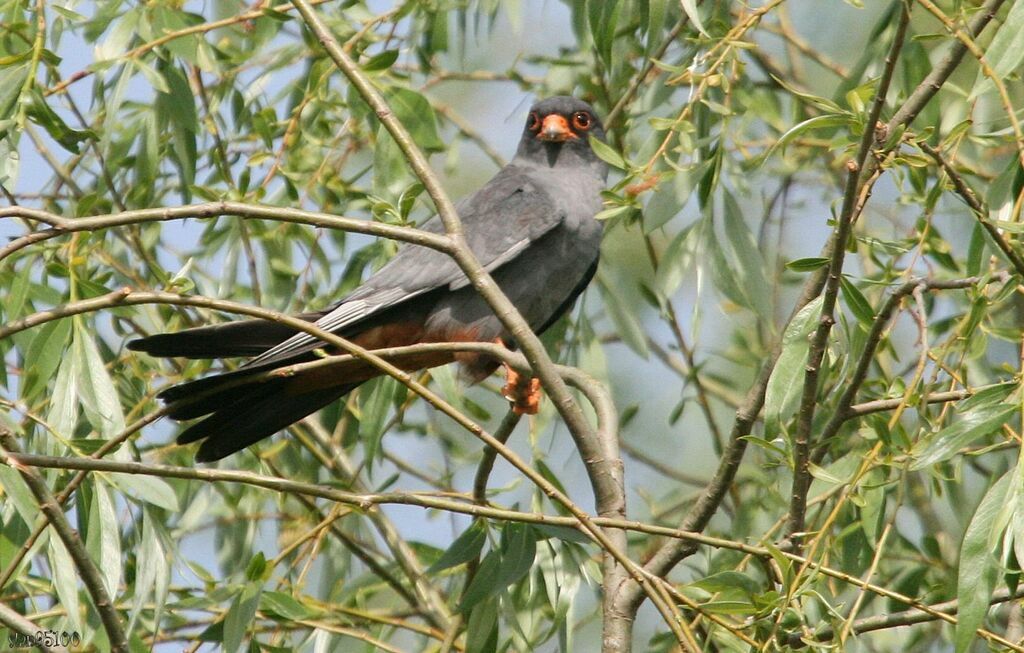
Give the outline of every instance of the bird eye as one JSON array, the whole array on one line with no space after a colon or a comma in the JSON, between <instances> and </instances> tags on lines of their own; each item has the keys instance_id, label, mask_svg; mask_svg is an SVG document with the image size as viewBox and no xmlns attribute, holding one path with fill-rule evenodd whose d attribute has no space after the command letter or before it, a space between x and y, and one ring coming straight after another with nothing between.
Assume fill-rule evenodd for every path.
<instances>
[{"instance_id":1,"label":"bird eye","mask_svg":"<svg viewBox=\"0 0 1024 653\"><path fill-rule=\"evenodd\" d=\"M541 122L537 113L535 112L531 112L528 117L527 124L527 129L530 131L535 131L539 129L541 125Z\"/></svg>"},{"instance_id":2,"label":"bird eye","mask_svg":"<svg viewBox=\"0 0 1024 653\"><path fill-rule=\"evenodd\" d=\"M579 130L586 130L590 128L592 119L589 113L582 111L580 111L573 114L572 118L574 127Z\"/></svg>"}]
</instances>

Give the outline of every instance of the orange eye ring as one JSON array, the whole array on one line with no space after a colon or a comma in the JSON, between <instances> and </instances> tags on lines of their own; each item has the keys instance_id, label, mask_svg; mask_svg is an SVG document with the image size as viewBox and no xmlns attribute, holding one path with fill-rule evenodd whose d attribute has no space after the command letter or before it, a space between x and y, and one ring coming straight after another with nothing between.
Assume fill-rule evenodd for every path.
<instances>
[{"instance_id":1,"label":"orange eye ring","mask_svg":"<svg viewBox=\"0 0 1024 653\"><path fill-rule=\"evenodd\" d=\"M572 117L573 127L578 130L585 131L591 127L592 121L590 114L584 111L575 112Z\"/></svg>"},{"instance_id":2,"label":"orange eye ring","mask_svg":"<svg viewBox=\"0 0 1024 653\"><path fill-rule=\"evenodd\" d=\"M528 117L527 124L527 129L532 132L537 131L541 126L541 122L539 117L536 112L531 112Z\"/></svg>"}]
</instances>

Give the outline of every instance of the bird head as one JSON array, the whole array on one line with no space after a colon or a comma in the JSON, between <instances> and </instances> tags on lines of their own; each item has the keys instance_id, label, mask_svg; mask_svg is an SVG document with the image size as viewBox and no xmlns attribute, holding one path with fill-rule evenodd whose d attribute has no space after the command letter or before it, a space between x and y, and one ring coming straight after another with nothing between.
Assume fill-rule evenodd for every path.
<instances>
[{"instance_id":1,"label":"bird head","mask_svg":"<svg viewBox=\"0 0 1024 653\"><path fill-rule=\"evenodd\" d=\"M538 102L531 107L520 143L517 155L536 163L554 167L558 165L577 165L581 163L594 166L603 165L591 148L588 137L592 135L604 141L605 135L600 119L588 103L571 96L555 96Z\"/></svg>"}]
</instances>

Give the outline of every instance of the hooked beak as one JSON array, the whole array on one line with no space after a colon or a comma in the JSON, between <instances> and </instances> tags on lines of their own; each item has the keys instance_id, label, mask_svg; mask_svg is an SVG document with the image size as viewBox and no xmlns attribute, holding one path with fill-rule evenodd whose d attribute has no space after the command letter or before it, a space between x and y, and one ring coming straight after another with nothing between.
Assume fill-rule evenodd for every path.
<instances>
[{"instance_id":1,"label":"hooked beak","mask_svg":"<svg viewBox=\"0 0 1024 653\"><path fill-rule=\"evenodd\" d=\"M545 117L542 123L542 126L537 136L538 139L548 142L564 142L570 139L578 137L571 130L567 121L563 116L556 114L552 114Z\"/></svg>"}]
</instances>

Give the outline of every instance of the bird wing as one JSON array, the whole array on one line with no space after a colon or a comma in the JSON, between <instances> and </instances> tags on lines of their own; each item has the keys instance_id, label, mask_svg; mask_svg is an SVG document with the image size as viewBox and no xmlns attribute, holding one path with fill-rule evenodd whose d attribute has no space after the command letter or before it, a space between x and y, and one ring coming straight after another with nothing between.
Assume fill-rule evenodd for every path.
<instances>
[{"instance_id":1,"label":"bird wing","mask_svg":"<svg viewBox=\"0 0 1024 653\"><path fill-rule=\"evenodd\" d=\"M530 178L536 171L510 165L503 169L481 189L456 205L466 241L486 271L491 272L511 261L528 249L530 245L565 219L565 214L545 189ZM335 333L352 328L358 322L420 295L446 287L454 291L471 283L452 258L444 253L420 246L406 245L401 248L393 259L315 322L320 329ZM247 362L245 366L263 365L310 351L322 345L322 340L305 333L298 333ZM427 231L444 234L443 223L435 216L421 227Z\"/></svg>"}]
</instances>

